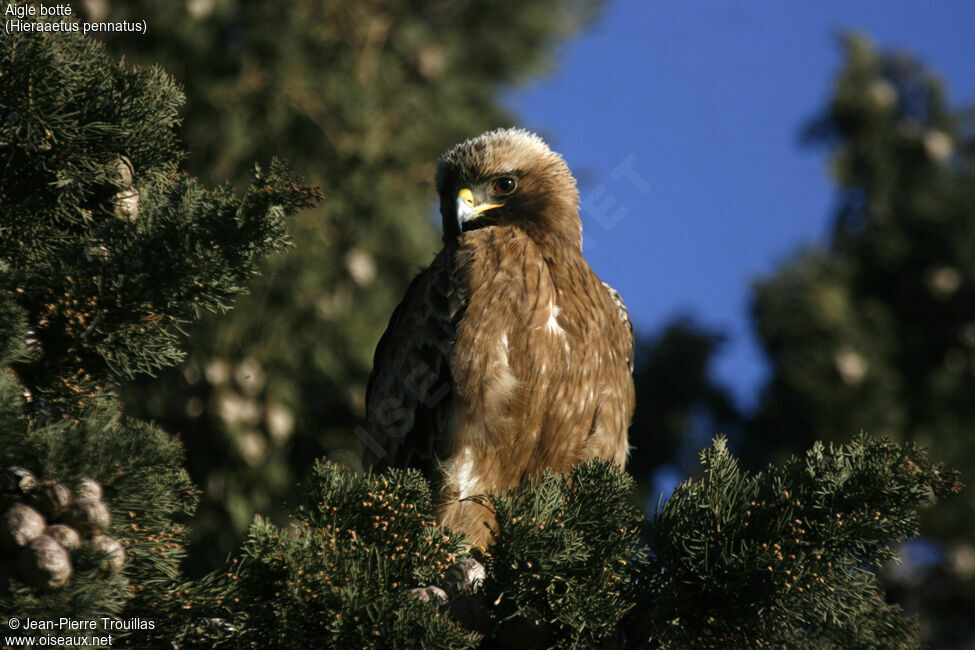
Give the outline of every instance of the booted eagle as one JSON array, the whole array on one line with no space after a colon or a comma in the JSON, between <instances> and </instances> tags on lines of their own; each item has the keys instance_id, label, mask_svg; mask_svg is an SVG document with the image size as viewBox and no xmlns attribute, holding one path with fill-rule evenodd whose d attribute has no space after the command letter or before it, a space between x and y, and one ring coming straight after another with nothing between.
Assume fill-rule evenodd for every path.
<instances>
[{"instance_id":1,"label":"booted eagle","mask_svg":"<svg viewBox=\"0 0 975 650\"><path fill-rule=\"evenodd\" d=\"M635 403L632 375L633 332L626 308L616 291L600 280L583 257L578 190L567 164L536 135L520 129L500 129L459 144L439 160L435 177L443 223L443 248L430 265L414 279L378 345L368 386L365 464L374 468L413 467L421 469L434 485L437 522L465 533L472 544L484 547L492 542L493 516L482 495L504 491L547 469L562 473L591 457L608 458L623 466L627 453L627 431Z\"/></svg>"}]
</instances>

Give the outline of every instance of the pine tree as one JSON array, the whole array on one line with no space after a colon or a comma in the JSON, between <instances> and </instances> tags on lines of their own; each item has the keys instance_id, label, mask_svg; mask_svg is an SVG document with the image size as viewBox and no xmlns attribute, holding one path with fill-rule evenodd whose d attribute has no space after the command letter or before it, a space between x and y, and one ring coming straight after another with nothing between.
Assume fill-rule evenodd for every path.
<instances>
[{"instance_id":1,"label":"pine tree","mask_svg":"<svg viewBox=\"0 0 975 650\"><path fill-rule=\"evenodd\" d=\"M0 40L0 409L0 505L3 511L0 559L0 611L3 616L122 620L152 616L161 629L179 612L177 588L187 521L199 497L183 467L182 445L155 425L122 416L114 392L123 381L182 362L179 340L185 327L207 311L226 310L256 273L258 260L287 244L284 217L315 202L317 193L304 187L277 163L256 172L248 188L238 196L227 187L209 190L179 171L182 155L174 136L182 96L163 69L133 67L113 61L101 46L75 33L10 33ZM101 625L80 634L126 636L137 632Z\"/></svg>"},{"instance_id":2,"label":"pine tree","mask_svg":"<svg viewBox=\"0 0 975 650\"><path fill-rule=\"evenodd\" d=\"M847 445L828 448L818 442L802 457L793 457L756 475L743 472L728 452L724 439L717 439L712 449L702 453L703 478L681 484L655 517L649 535L654 558L651 568L651 632L666 647L792 647L799 639L804 647L907 647L917 644L915 623L901 616L898 607L887 604L874 574L886 561L896 558L895 544L918 534L919 508L931 502L932 494L944 498L960 490L957 474L930 462L916 445L901 446L860 435Z\"/></svg>"},{"instance_id":3,"label":"pine tree","mask_svg":"<svg viewBox=\"0 0 975 650\"><path fill-rule=\"evenodd\" d=\"M975 204L975 154L971 111L952 111L946 104L943 83L917 60L903 53L877 51L866 39L850 36L844 40L846 60L838 76L831 101L807 132L811 142L828 147L839 200L829 243L807 249L758 286L754 304L755 324L772 361L773 375L752 429L755 446L772 448L786 427L795 434L789 440L794 449L818 440L836 440L861 429L920 444L969 475L975 470L972 442L975 429L975 229L970 207ZM970 558L975 555L969 523L975 514L975 497L970 493L931 513L925 531L937 544L941 559L906 595L920 609L927 642L942 646L967 645L975 639L970 613L975 607L975 575Z\"/></svg>"}]
</instances>

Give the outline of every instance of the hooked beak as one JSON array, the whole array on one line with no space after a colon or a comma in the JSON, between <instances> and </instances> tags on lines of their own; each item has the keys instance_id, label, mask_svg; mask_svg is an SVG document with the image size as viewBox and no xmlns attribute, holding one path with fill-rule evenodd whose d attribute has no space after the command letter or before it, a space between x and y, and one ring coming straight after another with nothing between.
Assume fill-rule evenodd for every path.
<instances>
[{"instance_id":1,"label":"hooked beak","mask_svg":"<svg viewBox=\"0 0 975 650\"><path fill-rule=\"evenodd\" d=\"M474 196L470 189L464 188L458 193L457 202L457 221L462 232L464 224L472 220L485 211L499 207L503 204L490 204L484 203L476 206Z\"/></svg>"}]
</instances>

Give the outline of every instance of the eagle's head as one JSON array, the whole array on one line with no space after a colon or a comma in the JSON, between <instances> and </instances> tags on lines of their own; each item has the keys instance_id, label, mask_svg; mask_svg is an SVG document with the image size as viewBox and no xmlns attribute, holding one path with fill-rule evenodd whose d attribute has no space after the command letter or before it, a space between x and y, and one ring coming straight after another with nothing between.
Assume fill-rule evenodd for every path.
<instances>
[{"instance_id":1,"label":"eagle's head","mask_svg":"<svg viewBox=\"0 0 975 650\"><path fill-rule=\"evenodd\" d=\"M562 157L551 150L540 137L523 129L497 129L461 143L442 156L437 165L436 186L440 198L444 241L449 241L470 230L499 225L512 225L521 229L537 242L569 243L581 248L581 222L578 215L579 197L575 180Z\"/></svg>"}]
</instances>

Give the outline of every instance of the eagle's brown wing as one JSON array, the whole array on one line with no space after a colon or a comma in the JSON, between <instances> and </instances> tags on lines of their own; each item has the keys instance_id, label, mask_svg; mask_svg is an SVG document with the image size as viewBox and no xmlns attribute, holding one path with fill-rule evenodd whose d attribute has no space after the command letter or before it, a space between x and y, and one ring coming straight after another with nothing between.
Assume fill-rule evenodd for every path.
<instances>
[{"instance_id":1,"label":"eagle's brown wing","mask_svg":"<svg viewBox=\"0 0 975 650\"><path fill-rule=\"evenodd\" d=\"M621 320L629 333L627 361L631 372L634 370L634 350L635 346L632 323L627 309L619 293L610 285L602 280L603 287L608 291L616 306Z\"/></svg>"},{"instance_id":2,"label":"eagle's brown wing","mask_svg":"<svg viewBox=\"0 0 975 650\"><path fill-rule=\"evenodd\" d=\"M377 347L367 389L366 404L367 412L366 437L363 441L365 466L381 470L388 467L415 467L430 477L435 468L436 455L447 430L453 392L449 358L454 339L455 321L451 312L457 309L451 298L451 250L444 249L429 267L418 274L409 287L403 300L395 310L388 326Z\"/></svg>"}]
</instances>

